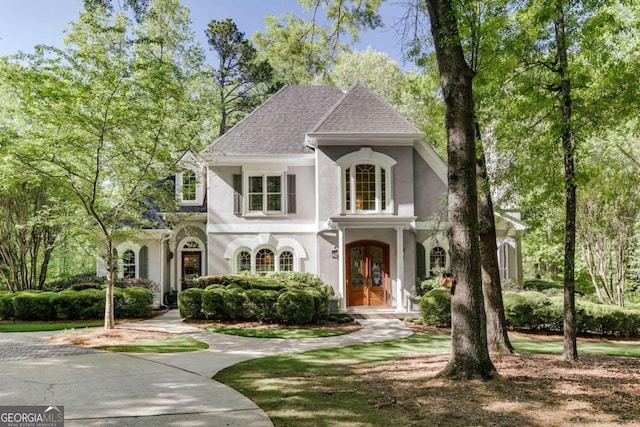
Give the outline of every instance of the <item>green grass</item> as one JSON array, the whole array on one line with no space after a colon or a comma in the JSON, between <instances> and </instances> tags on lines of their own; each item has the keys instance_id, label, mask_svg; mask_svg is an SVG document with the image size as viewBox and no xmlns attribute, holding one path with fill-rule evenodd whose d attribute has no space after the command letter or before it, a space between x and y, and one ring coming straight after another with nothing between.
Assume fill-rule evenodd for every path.
<instances>
[{"instance_id":1,"label":"green grass","mask_svg":"<svg viewBox=\"0 0 640 427\"><path fill-rule=\"evenodd\" d=\"M219 372L214 379L228 385L246 395L263 409L277 426L359 426L397 424L404 410L401 405L397 413L372 410L373 404L386 401L386 397L368 384L362 375L355 373L354 366L364 363L383 362L411 354L446 353L450 351L450 336L445 334L417 333L405 339L377 343L310 351L302 353L274 356L247 361L233 366ZM640 357L640 346L636 343L602 342L579 342L579 354ZM512 338L512 342L517 352L535 354L562 354L562 341L554 341L519 338Z\"/></svg>"},{"instance_id":2,"label":"green grass","mask_svg":"<svg viewBox=\"0 0 640 427\"><path fill-rule=\"evenodd\" d=\"M208 344L187 336L174 336L166 338L144 341L135 344L121 345L116 345L96 347L98 349L116 352L145 353L171 353L197 351L209 348Z\"/></svg>"},{"instance_id":3,"label":"green grass","mask_svg":"<svg viewBox=\"0 0 640 427\"><path fill-rule=\"evenodd\" d=\"M0 323L0 332L29 332L50 331L96 327L103 326L105 322L99 321L87 321L85 322L77 321L75 322L35 322L13 323Z\"/></svg>"},{"instance_id":4,"label":"green grass","mask_svg":"<svg viewBox=\"0 0 640 427\"><path fill-rule=\"evenodd\" d=\"M279 338L292 339L315 338L327 337L346 334L347 332L339 330L320 329L308 328L257 328L245 327L223 326L209 326L201 328L205 330L219 333L246 337L265 338Z\"/></svg>"}]
</instances>

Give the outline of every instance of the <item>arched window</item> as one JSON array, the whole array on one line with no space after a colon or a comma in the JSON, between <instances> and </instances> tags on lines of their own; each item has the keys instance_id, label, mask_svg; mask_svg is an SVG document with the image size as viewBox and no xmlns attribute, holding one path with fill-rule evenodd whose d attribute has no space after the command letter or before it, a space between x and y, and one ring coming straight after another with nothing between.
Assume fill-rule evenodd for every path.
<instances>
[{"instance_id":1,"label":"arched window","mask_svg":"<svg viewBox=\"0 0 640 427\"><path fill-rule=\"evenodd\" d=\"M360 212L382 212L387 210L387 187L386 178L387 174L385 169L379 166L371 164L358 164L345 169L345 201L346 211L355 213Z\"/></svg>"},{"instance_id":2,"label":"arched window","mask_svg":"<svg viewBox=\"0 0 640 427\"><path fill-rule=\"evenodd\" d=\"M294 271L294 257L292 252L288 251L284 251L280 254L279 259L279 271L285 271L289 272Z\"/></svg>"},{"instance_id":3,"label":"arched window","mask_svg":"<svg viewBox=\"0 0 640 427\"><path fill-rule=\"evenodd\" d=\"M242 251L238 253L237 258L237 271L238 273L246 271L251 272L251 256L250 252L246 251Z\"/></svg>"},{"instance_id":4,"label":"arched window","mask_svg":"<svg viewBox=\"0 0 640 427\"><path fill-rule=\"evenodd\" d=\"M445 250L441 247L437 246L432 249L430 253L430 275L432 276L440 274L445 269L446 265L446 254Z\"/></svg>"},{"instance_id":5,"label":"arched window","mask_svg":"<svg viewBox=\"0 0 640 427\"><path fill-rule=\"evenodd\" d=\"M256 273L265 272L270 272L275 270L275 258L273 252L269 249L262 249L257 252L256 257Z\"/></svg>"},{"instance_id":6,"label":"arched window","mask_svg":"<svg viewBox=\"0 0 640 427\"><path fill-rule=\"evenodd\" d=\"M130 249L123 252L122 258L122 262L123 278L136 278L136 264L135 253Z\"/></svg>"},{"instance_id":7,"label":"arched window","mask_svg":"<svg viewBox=\"0 0 640 427\"><path fill-rule=\"evenodd\" d=\"M350 153L337 160L338 165L342 168L343 202L343 209L345 213L384 213L393 211L392 176L391 168L397 163L394 159L382 153L374 151L369 147L364 147L358 151Z\"/></svg>"}]
</instances>

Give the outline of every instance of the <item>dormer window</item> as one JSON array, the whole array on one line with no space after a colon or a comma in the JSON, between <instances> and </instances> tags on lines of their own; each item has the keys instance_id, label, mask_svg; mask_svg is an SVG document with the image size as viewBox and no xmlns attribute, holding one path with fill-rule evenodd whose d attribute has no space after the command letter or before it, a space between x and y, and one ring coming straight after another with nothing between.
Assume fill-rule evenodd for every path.
<instances>
[{"instance_id":1,"label":"dormer window","mask_svg":"<svg viewBox=\"0 0 640 427\"><path fill-rule=\"evenodd\" d=\"M390 157L365 147L358 151L345 155L337 161L342 170L342 182L343 212L352 214L369 213L393 213L393 201L391 191L391 167L397 162Z\"/></svg>"},{"instance_id":2,"label":"dormer window","mask_svg":"<svg viewBox=\"0 0 640 427\"><path fill-rule=\"evenodd\" d=\"M187 170L183 172L182 177L182 201L195 201L197 198L197 177L194 171Z\"/></svg>"}]
</instances>

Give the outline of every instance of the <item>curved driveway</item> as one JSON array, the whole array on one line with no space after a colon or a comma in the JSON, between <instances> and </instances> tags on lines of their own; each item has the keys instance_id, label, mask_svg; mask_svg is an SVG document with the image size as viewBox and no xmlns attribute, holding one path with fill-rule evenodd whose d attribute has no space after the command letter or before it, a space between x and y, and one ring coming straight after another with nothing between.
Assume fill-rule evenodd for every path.
<instances>
[{"instance_id":1,"label":"curved driveway","mask_svg":"<svg viewBox=\"0 0 640 427\"><path fill-rule=\"evenodd\" d=\"M245 338L202 331L182 323L176 310L150 320L118 326L139 329L160 330L189 335L209 344L209 349L195 352L166 354L111 353L72 346L47 344L38 339L53 333L0 333L0 405L64 405L66 426L272 426L271 421L263 411L245 396L211 378L219 370L245 360L272 355L401 338L411 335L411 331L398 320L361 320L362 330L351 334L334 337L296 340Z\"/></svg>"}]
</instances>

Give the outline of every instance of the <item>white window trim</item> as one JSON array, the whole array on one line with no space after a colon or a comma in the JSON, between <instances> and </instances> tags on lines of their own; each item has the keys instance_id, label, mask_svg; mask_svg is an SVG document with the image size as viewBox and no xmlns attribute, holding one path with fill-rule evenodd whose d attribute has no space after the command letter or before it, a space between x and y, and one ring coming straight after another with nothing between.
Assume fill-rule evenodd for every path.
<instances>
[{"instance_id":1,"label":"white window trim","mask_svg":"<svg viewBox=\"0 0 640 427\"><path fill-rule=\"evenodd\" d=\"M203 242L199 238L192 236L188 236L180 241L178 245L178 256L177 260L178 266L177 270L178 278L178 283L182 283L182 252L201 252L200 269L200 276L204 275L206 258L205 260L204 257L206 253L204 249L205 247ZM199 245L199 249L191 248L185 248L186 244L194 242Z\"/></svg>"},{"instance_id":2,"label":"white window trim","mask_svg":"<svg viewBox=\"0 0 640 427\"><path fill-rule=\"evenodd\" d=\"M135 278L140 278L140 252L141 246L135 243L129 242L120 243L116 248L118 256L118 264L117 278L124 278L124 273L122 259L123 254L128 250L133 251L135 258Z\"/></svg>"},{"instance_id":3,"label":"white window trim","mask_svg":"<svg viewBox=\"0 0 640 427\"><path fill-rule=\"evenodd\" d=\"M286 204L287 198L286 177L286 173L278 171L247 171L243 173L243 185L245 196L243 199L243 216L285 216L287 211ZM280 189L281 209L277 211L269 211L264 209L268 206L267 177L276 177L274 176L280 177ZM262 200L263 209L254 211L250 210L250 203L249 180L252 177L257 177L261 176L263 181Z\"/></svg>"},{"instance_id":4,"label":"white window trim","mask_svg":"<svg viewBox=\"0 0 640 427\"><path fill-rule=\"evenodd\" d=\"M181 206L201 206L204 201L204 195L205 191L204 186L204 182L202 170L199 168L190 167L186 167L183 169L194 173L196 178L196 196L194 200L183 200L183 172L176 173L176 181L175 185L176 191L176 198Z\"/></svg>"},{"instance_id":5,"label":"white window trim","mask_svg":"<svg viewBox=\"0 0 640 427\"><path fill-rule=\"evenodd\" d=\"M337 164L340 166L341 198L341 212L347 214L394 213L394 196L392 182L393 171L392 168L397 162L388 155L374 151L369 147L363 147L358 151L350 153L337 160ZM360 210L356 209L356 184L355 167L361 164L375 165L376 192L375 196L376 200L375 210ZM386 170L385 177L386 201L385 206L382 206L382 185L381 172L382 168ZM347 185L350 190L349 210L347 210ZM346 170L350 170L348 183L346 179Z\"/></svg>"}]
</instances>

